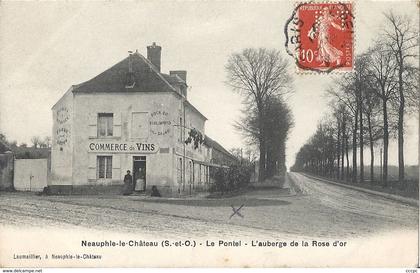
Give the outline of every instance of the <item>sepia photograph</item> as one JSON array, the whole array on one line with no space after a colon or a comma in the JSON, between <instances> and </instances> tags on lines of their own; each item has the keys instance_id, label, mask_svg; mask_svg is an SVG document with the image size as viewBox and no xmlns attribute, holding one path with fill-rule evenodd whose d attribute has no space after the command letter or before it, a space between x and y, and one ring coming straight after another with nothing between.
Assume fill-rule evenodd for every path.
<instances>
[{"instance_id":1,"label":"sepia photograph","mask_svg":"<svg viewBox=\"0 0 420 273\"><path fill-rule=\"evenodd\" d=\"M419 0L372 1L140 1L0 1L0 266L4 272L18 268L224 268L312 268L316 267L353 268L419 268Z\"/></svg>"}]
</instances>

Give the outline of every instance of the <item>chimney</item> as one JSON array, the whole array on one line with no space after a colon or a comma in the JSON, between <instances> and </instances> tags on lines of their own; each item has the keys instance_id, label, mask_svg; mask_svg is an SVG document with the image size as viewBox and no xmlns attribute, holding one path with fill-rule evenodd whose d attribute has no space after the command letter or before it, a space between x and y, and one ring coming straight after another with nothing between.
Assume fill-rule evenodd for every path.
<instances>
[{"instance_id":1,"label":"chimney","mask_svg":"<svg viewBox=\"0 0 420 273\"><path fill-rule=\"evenodd\" d=\"M187 97L187 90L188 88L186 82L187 71L183 70L178 70L174 71L170 71L170 76L177 76L182 79L185 83L185 86L181 84L182 85L179 85L180 90L181 94Z\"/></svg>"},{"instance_id":2,"label":"chimney","mask_svg":"<svg viewBox=\"0 0 420 273\"><path fill-rule=\"evenodd\" d=\"M126 75L126 80L125 87L128 88L133 88L135 84L135 81L133 69L133 61L132 59L133 53L132 51L128 51L129 54L128 59L128 72Z\"/></svg>"},{"instance_id":3,"label":"chimney","mask_svg":"<svg viewBox=\"0 0 420 273\"><path fill-rule=\"evenodd\" d=\"M160 73L161 65L161 46L156 45L156 44L154 41L153 44L151 46L147 46L147 58L157 69Z\"/></svg>"},{"instance_id":4,"label":"chimney","mask_svg":"<svg viewBox=\"0 0 420 273\"><path fill-rule=\"evenodd\" d=\"M175 71L170 71L170 75L173 76L177 75L179 77L186 83L187 71L183 70L177 70Z\"/></svg>"},{"instance_id":5,"label":"chimney","mask_svg":"<svg viewBox=\"0 0 420 273\"><path fill-rule=\"evenodd\" d=\"M128 60L128 65L129 73L132 73L133 72L132 65L132 51L128 51L129 55Z\"/></svg>"}]
</instances>

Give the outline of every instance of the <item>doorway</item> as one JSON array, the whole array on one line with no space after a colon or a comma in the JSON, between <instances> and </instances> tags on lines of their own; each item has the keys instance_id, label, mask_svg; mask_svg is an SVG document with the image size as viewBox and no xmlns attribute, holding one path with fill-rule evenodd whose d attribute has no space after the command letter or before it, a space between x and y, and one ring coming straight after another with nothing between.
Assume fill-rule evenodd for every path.
<instances>
[{"instance_id":1,"label":"doorway","mask_svg":"<svg viewBox=\"0 0 420 273\"><path fill-rule=\"evenodd\" d=\"M133 175L134 191L145 191L146 189L146 157L144 156L134 156L133 159Z\"/></svg>"}]
</instances>

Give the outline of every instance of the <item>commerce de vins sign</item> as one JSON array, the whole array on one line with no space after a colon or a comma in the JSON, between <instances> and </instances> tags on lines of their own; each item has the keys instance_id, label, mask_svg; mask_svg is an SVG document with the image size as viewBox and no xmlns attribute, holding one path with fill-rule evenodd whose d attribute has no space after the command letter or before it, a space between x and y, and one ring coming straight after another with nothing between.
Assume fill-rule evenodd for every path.
<instances>
[{"instance_id":1,"label":"commerce de vins sign","mask_svg":"<svg viewBox=\"0 0 420 273\"><path fill-rule=\"evenodd\" d=\"M88 146L88 151L91 152L117 153L156 153L159 149L157 145L153 143L133 142L90 142Z\"/></svg>"}]
</instances>

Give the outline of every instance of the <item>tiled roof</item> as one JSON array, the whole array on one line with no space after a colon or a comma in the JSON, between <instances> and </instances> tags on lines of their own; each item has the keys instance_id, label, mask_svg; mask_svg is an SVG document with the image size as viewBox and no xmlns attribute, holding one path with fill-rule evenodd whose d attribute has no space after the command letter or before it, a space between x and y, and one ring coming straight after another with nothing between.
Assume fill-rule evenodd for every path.
<instances>
[{"instance_id":1,"label":"tiled roof","mask_svg":"<svg viewBox=\"0 0 420 273\"><path fill-rule=\"evenodd\" d=\"M205 145L219 151L220 152L224 154L229 157L237 159L228 151L220 144L206 135L205 134L204 143Z\"/></svg>"},{"instance_id":2,"label":"tiled roof","mask_svg":"<svg viewBox=\"0 0 420 273\"><path fill-rule=\"evenodd\" d=\"M77 93L82 92L86 93L105 92L144 92L148 91L157 92L176 91L172 85L165 78L154 66L149 60L148 60L138 53L134 53L131 55L132 77L132 81L128 80L130 76L129 69L129 57L126 58L90 80L78 85L74 88L73 92ZM136 82L132 88L126 86L131 82Z\"/></svg>"},{"instance_id":3,"label":"tiled roof","mask_svg":"<svg viewBox=\"0 0 420 273\"><path fill-rule=\"evenodd\" d=\"M208 120L206 116L205 116L196 108L187 100L185 101L185 105L194 111L198 114L203 118L206 120Z\"/></svg>"},{"instance_id":4,"label":"tiled roof","mask_svg":"<svg viewBox=\"0 0 420 273\"><path fill-rule=\"evenodd\" d=\"M72 86L72 92L77 93L107 93L130 92L174 92L178 93L176 86L182 84L187 86L186 82L177 75L171 75L160 73L154 65L146 58L137 52L132 54L131 55L131 60L132 74L129 73L129 61L130 55L121 61L93 78L83 83ZM186 105L207 120L208 119L187 100L185 101ZM134 85L129 87L127 83L130 83L134 81ZM127 80L131 77L131 81Z\"/></svg>"},{"instance_id":5,"label":"tiled roof","mask_svg":"<svg viewBox=\"0 0 420 273\"><path fill-rule=\"evenodd\" d=\"M161 73L161 74L165 79L167 81L172 85L173 84L182 84L186 85L185 81L180 78L179 76L175 75L170 75Z\"/></svg>"}]
</instances>

